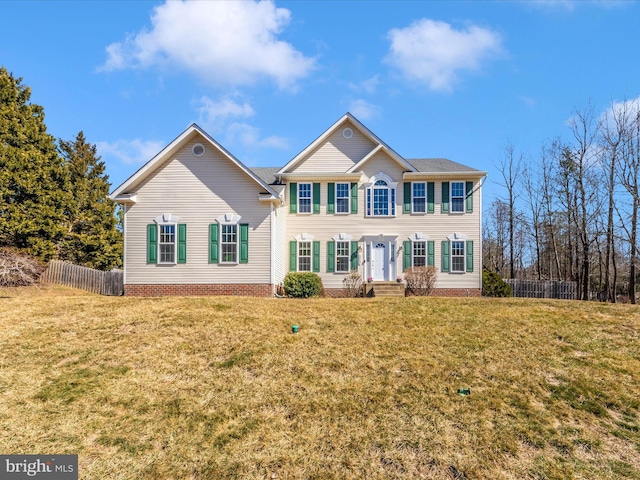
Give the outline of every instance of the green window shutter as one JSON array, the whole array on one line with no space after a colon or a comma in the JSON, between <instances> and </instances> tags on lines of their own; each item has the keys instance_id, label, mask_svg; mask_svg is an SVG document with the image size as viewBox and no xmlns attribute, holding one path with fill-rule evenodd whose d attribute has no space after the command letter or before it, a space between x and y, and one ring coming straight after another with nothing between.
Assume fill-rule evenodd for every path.
<instances>
[{"instance_id":1,"label":"green window shutter","mask_svg":"<svg viewBox=\"0 0 640 480\"><path fill-rule=\"evenodd\" d=\"M291 182L290 185L290 200L289 198L290 213L297 213L297 182Z\"/></svg>"},{"instance_id":2,"label":"green window shutter","mask_svg":"<svg viewBox=\"0 0 640 480\"><path fill-rule=\"evenodd\" d=\"M358 268L358 242L356 241L351 241L350 247L351 251L350 260L350 269L353 270L357 270Z\"/></svg>"},{"instance_id":3,"label":"green window shutter","mask_svg":"<svg viewBox=\"0 0 640 480\"><path fill-rule=\"evenodd\" d=\"M412 186L411 182L404 182L404 196L403 213L408 214L410 214L412 210L411 207L411 190Z\"/></svg>"},{"instance_id":4,"label":"green window shutter","mask_svg":"<svg viewBox=\"0 0 640 480\"><path fill-rule=\"evenodd\" d=\"M312 248L313 246L313 251L312 266L313 272L317 272L316 273L320 272L320 242L318 241L313 241Z\"/></svg>"},{"instance_id":5,"label":"green window shutter","mask_svg":"<svg viewBox=\"0 0 640 480\"><path fill-rule=\"evenodd\" d=\"M357 214L358 212L358 183L355 183L355 182L350 184L351 190L351 213L353 214Z\"/></svg>"},{"instance_id":6,"label":"green window shutter","mask_svg":"<svg viewBox=\"0 0 640 480\"><path fill-rule=\"evenodd\" d=\"M313 183L312 188L313 194L312 192L313 198L313 214L319 214L320 212L320 183Z\"/></svg>"},{"instance_id":7,"label":"green window shutter","mask_svg":"<svg viewBox=\"0 0 640 480\"><path fill-rule=\"evenodd\" d=\"M427 213L429 213L433 214L435 209L434 208L434 192L435 188L434 186L434 182L427 182Z\"/></svg>"},{"instance_id":8,"label":"green window shutter","mask_svg":"<svg viewBox=\"0 0 640 480\"><path fill-rule=\"evenodd\" d=\"M158 228L157 224L153 223L147 225L147 264L157 264L158 240Z\"/></svg>"},{"instance_id":9,"label":"green window shutter","mask_svg":"<svg viewBox=\"0 0 640 480\"><path fill-rule=\"evenodd\" d=\"M435 242L431 240L427 241L427 266L435 266Z\"/></svg>"},{"instance_id":10,"label":"green window shutter","mask_svg":"<svg viewBox=\"0 0 640 480\"><path fill-rule=\"evenodd\" d=\"M449 182L442 182L442 194L441 213L449 213L449 192L450 194L449 186Z\"/></svg>"},{"instance_id":11,"label":"green window shutter","mask_svg":"<svg viewBox=\"0 0 640 480\"><path fill-rule=\"evenodd\" d=\"M288 271L293 272L297 271L297 242L295 241L290 241L290 267Z\"/></svg>"},{"instance_id":12,"label":"green window shutter","mask_svg":"<svg viewBox=\"0 0 640 480\"><path fill-rule=\"evenodd\" d=\"M450 243L448 239L441 242L441 272L450 272L450 255L449 251L450 247Z\"/></svg>"},{"instance_id":13,"label":"green window shutter","mask_svg":"<svg viewBox=\"0 0 640 480\"><path fill-rule=\"evenodd\" d=\"M177 264L185 264L187 259L187 255L186 236L187 228L186 224L178 224L178 255Z\"/></svg>"},{"instance_id":14,"label":"green window shutter","mask_svg":"<svg viewBox=\"0 0 640 480\"><path fill-rule=\"evenodd\" d=\"M327 214L331 213L331 214L335 213L335 183L331 182L327 184Z\"/></svg>"},{"instance_id":15,"label":"green window shutter","mask_svg":"<svg viewBox=\"0 0 640 480\"><path fill-rule=\"evenodd\" d=\"M219 263L219 223L214 223L209 225L209 263Z\"/></svg>"},{"instance_id":16,"label":"green window shutter","mask_svg":"<svg viewBox=\"0 0 640 480\"><path fill-rule=\"evenodd\" d=\"M403 242L403 271L405 271L410 268L411 268L412 264L412 242L407 240Z\"/></svg>"},{"instance_id":17,"label":"green window shutter","mask_svg":"<svg viewBox=\"0 0 640 480\"><path fill-rule=\"evenodd\" d=\"M245 264L248 263L248 248L249 224L240 224L240 254L239 263Z\"/></svg>"},{"instance_id":18,"label":"green window shutter","mask_svg":"<svg viewBox=\"0 0 640 480\"><path fill-rule=\"evenodd\" d=\"M335 241L332 240L327 242L327 272L331 273L335 271Z\"/></svg>"},{"instance_id":19,"label":"green window shutter","mask_svg":"<svg viewBox=\"0 0 640 480\"><path fill-rule=\"evenodd\" d=\"M474 271L474 260L473 243L475 243L471 240L467 240L466 243L466 271L470 273Z\"/></svg>"},{"instance_id":20,"label":"green window shutter","mask_svg":"<svg viewBox=\"0 0 640 480\"><path fill-rule=\"evenodd\" d=\"M466 212L468 213L472 213L473 211L473 182L471 181L467 181L466 184Z\"/></svg>"}]
</instances>

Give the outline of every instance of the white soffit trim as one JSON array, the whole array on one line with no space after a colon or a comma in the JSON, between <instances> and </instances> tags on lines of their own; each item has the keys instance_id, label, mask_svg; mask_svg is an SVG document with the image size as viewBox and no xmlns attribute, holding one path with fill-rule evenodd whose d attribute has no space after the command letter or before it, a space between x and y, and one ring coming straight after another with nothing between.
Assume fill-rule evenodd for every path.
<instances>
[{"instance_id":1,"label":"white soffit trim","mask_svg":"<svg viewBox=\"0 0 640 480\"><path fill-rule=\"evenodd\" d=\"M349 169L346 173L351 173L361 169L363 165L376 155L377 153L381 151L385 153L393 160L404 168L409 170L412 172L416 172L415 168L400 156L390 149L384 144L380 144L375 148L361 160Z\"/></svg>"},{"instance_id":2,"label":"white soffit trim","mask_svg":"<svg viewBox=\"0 0 640 480\"><path fill-rule=\"evenodd\" d=\"M155 156L112 192L109 197L114 201L120 195L136 185L161 165L170 155L184 144L194 133L198 133L215 148L250 177L270 194L276 197L279 196L275 191L241 162L200 127L194 123Z\"/></svg>"}]
</instances>

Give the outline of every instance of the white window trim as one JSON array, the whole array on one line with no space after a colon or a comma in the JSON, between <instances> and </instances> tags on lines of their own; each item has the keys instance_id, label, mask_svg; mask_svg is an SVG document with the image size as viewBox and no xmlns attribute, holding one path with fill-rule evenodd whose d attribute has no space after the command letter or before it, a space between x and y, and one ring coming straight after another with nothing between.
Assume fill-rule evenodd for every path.
<instances>
[{"instance_id":1,"label":"white window trim","mask_svg":"<svg viewBox=\"0 0 640 480\"><path fill-rule=\"evenodd\" d=\"M335 182L335 189L334 195L335 215L346 215L350 214L351 186L349 182ZM339 184L347 185L347 208L345 212L338 212L338 186ZM340 197L343 198L345 197Z\"/></svg>"},{"instance_id":2,"label":"white window trim","mask_svg":"<svg viewBox=\"0 0 640 480\"><path fill-rule=\"evenodd\" d=\"M394 182L388 175L382 172L379 172L370 178L369 182L365 184L365 212L367 217L372 218L392 218L397 215L393 212L397 209L395 203L397 200L397 188L398 182ZM373 215L374 207L374 192L375 183L380 180L387 182L387 188L389 192L388 205L388 209L389 213L386 215Z\"/></svg>"},{"instance_id":3,"label":"white window trim","mask_svg":"<svg viewBox=\"0 0 640 480\"><path fill-rule=\"evenodd\" d=\"M313 212L313 182L299 182L297 186L297 213L303 215L311 215ZM300 193L302 185L309 185L309 212L301 212L301 197Z\"/></svg>"},{"instance_id":4,"label":"white window trim","mask_svg":"<svg viewBox=\"0 0 640 480\"><path fill-rule=\"evenodd\" d=\"M411 213L414 214L421 215L426 214L427 210L427 182L421 181L416 182L411 182ZM424 197L414 197L414 184L420 184L424 185ZM415 207L414 198L424 198L424 211L420 212L415 211L414 205Z\"/></svg>"},{"instance_id":5,"label":"white window trim","mask_svg":"<svg viewBox=\"0 0 640 480\"><path fill-rule=\"evenodd\" d=\"M178 232L178 223L180 222L180 218L171 214L166 213L156 217L153 219L157 226L157 265L177 265ZM161 248L161 226L174 226L174 236L173 261L170 262L162 261Z\"/></svg>"},{"instance_id":6,"label":"white window trim","mask_svg":"<svg viewBox=\"0 0 640 480\"><path fill-rule=\"evenodd\" d=\"M235 265L239 264L239 250L240 238L239 240L240 233L238 227L242 217L236 214L231 213L227 213L216 218L216 220L220 226L218 253L219 253L219 265ZM223 261L224 256L223 255L223 226L236 226L235 256L236 260L234 261Z\"/></svg>"},{"instance_id":7,"label":"white window trim","mask_svg":"<svg viewBox=\"0 0 640 480\"><path fill-rule=\"evenodd\" d=\"M351 260L351 256L354 252L351 251L351 244L352 236L344 233L339 233L331 238L336 242L334 256L334 273L342 275L347 274L351 271L350 264ZM345 271L338 271L338 249L337 242L346 242L348 246L347 265L350 267Z\"/></svg>"},{"instance_id":8,"label":"white window trim","mask_svg":"<svg viewBox=\"0 0 640 480\"><path fill-rule=\"evenodd\" d=\"M312 235L307 233L303 233L295 236L296 242L296 272L313 272L313 241L315 237ZM299 266L300 266L300 242L307 242L310 244L309 255L309 270L300 270Z\"/></svg>"},{"instance_id":9,"label":"white window trim","mask_svg":"<svg viewBox=\"0 0 640 480\"><path fill-rule=\"evenodd\" d=\"M417 232L408 237L411 242L411 266L414 267L414 242L425 242L425 267L428 262L428 244L429 236L421 232Z\"/></svg>"},{"instance_id":10,"label":"white window trim","mask_svg":"<svg viewBox=\"0 0 640 480\"><path fill-rule=\"evenodd\" d=\"M466 241L468 237L467 235L460 233L456 232L447 237L450 242L450 273L455 274L463 274L467 272L465 267L466 263L466 253L467 255L466 246ZM462 270L453 270L453 257L454 259L453 251L453 247L452 242L458 242L462 242L463 248L462 259L463 257L462 266L463 264ZM460 257L460 255L456 255L456 257Z\"/></svg>"},{"instance_id":11,"label":"white window trim","mask_svg":"<svg viewBox=\"0 0 640 480\"><path fill-rule=\"evenodd\" d=\"M459 215L465 213L466 189L466 183L463 181L450 181L449 202L450 206L449 210L451 214ZM456 184L460 184L460 182L463 186L462 203L462 209L459 211L453 211L453 185ZM461 197L456 196L457 199Z\"/></svg>"}]
</instances>

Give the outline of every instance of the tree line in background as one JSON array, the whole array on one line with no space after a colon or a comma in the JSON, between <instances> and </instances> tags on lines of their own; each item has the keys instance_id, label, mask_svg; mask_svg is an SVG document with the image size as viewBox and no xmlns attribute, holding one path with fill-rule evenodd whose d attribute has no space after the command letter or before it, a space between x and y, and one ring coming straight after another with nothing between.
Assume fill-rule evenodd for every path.
<instances>
[{"instance_id":1,"label":"tree line in background","mask_svg":"<svg viewBox=\"0 0 640 480\"><path fill-rule=\"evenodd\" d=\"M640 278L637 268L639 251L638 240L638 218L640 207L640 102L626 101L613 104L604 114L597 114L591 104L574 112L568 123L569 135L564 139L559 138L543 145L537 158L527 157L508 142L498 167L503 194L492 202L484 217L483 240L483 263L485 268L497 272L504 278L577 281L579 299L615 302L621 296L636 304L637 287Z\"/></svg>"},{"instance_id":2,"label":"tree line in background","mask_svg":"<svg viewBox=\"0 0 640 480\"><path fill-rule=\"evenodd\" d=\"M117 228L116 205L108 197L110 185L104 163L97 154L96 146L88 143L82 131L71 141L57 140L46 131L43 107L30 103L31 89L1 66L0 71L0 248L11 248L33 256L44 262L54 258L105 271L122 265L122 232Z\"/></svg>"}]
</instances>

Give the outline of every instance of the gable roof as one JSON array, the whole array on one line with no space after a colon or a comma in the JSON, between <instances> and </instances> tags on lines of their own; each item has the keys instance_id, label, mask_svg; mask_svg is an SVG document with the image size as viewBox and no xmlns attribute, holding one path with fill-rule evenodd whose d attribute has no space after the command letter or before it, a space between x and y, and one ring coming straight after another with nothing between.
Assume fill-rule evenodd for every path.
<instances>
[{"instance_id":1,"label":"gable roof","mask_svg":"<svg viewBox=\"0 0 640 480\"><path fill-rule=\"evenodd\" d=\"M181 134L118 187L110 194L110 198L116 202L122 194L122 199L129 199L124 194L129 194L134 189L151 174L159 168L165 160L185 144L196 133L201 135L203 139L220 152L230 161L237 166L258 184L274 197L277 199L279 195L269 186L269 183L248 168L201 128L197 124L193 123Z\"/></svg>"},{"instance_id":2,"label":"gable roof","mask_svg":"<svg viewBox=\"0 0 640 480\"><path fill-rule=\"evenodd\" d=\"M344 122L349 121L364 135L377 145L372 152L352 167L346 172L350 173L353 172L355 168L365 163L371 157L373 152L377 152L381 149L387 153L391 158L408 170L414 172L416 171L415 167L408 162L378 137L355 117L348 112L337 121L322 134L277 172L278 175L285 174L303 160L312 151L321 144L341 126Z\"/></svg>"}]
</instances>

